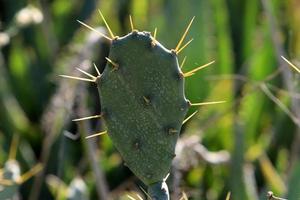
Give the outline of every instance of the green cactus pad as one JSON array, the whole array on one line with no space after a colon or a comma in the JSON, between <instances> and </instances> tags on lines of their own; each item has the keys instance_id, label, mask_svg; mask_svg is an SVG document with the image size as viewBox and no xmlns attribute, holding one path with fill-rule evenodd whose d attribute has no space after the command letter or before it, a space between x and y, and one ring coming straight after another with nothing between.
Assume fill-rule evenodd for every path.
<instances>
[{"instance_id":1,"label":"green cactus pad","mask_svg":"<svg viewBox=\"0 0 300 200\"><path fill-rule=\"evenodd\" d=\"M102 109L102 114L107 126L108 133L114 144L122 156L127 166L147 185L162 181L169 172L172 160L175 155L175 146L179 135L183 120L189 107L189 103L186 99L184 93L184 82L183 75L179 67L176 53L165 48L158 42L147 32L140 32L134 31L123 37L115 38L112 42L109 58L112 62L108 62L102 75L98 77L96 81L99 91Z\"/></svg>"}]
</instances>

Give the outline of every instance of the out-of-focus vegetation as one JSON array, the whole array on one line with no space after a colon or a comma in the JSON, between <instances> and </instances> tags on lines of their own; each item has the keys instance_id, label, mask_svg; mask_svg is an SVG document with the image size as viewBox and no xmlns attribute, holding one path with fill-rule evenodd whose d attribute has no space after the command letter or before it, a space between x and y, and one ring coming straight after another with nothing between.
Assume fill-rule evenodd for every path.
<instances>
[{"instance_id":1,"label":"out-of-focus vegetation","mask_svg":"<svg viewBox=\"0 0 300 200\"><path fill-rule=\"evenodd\" d=\"M186 95L193 102L227 100L225 104L212 105L200 107L198 113L183 127L174 162L168 182L172 199L179 199L183 192L191 199L224 199L230 190L232 200L267 199L267 191L272 191L274 195L294 200L300 199L300 91L299 87L300 75L287 64L280 56L285 56L297 66L300 58L300 4L298 0L185 0L102 0L40 1L10 0L0 2L0 169L0 200L13 196L31 200L44 199L128 199L127 195L146 198L142 190L143 185L124 165L120 156L106 135L96 138L85 140L87 134L97 132L105 128L100 120L76 123L71 119L100 113L100 108L97 91L94 85L70 80L62 80L57 74L79 75L74 67L80 67L94 74L92 63L96 63L102 72L109 49L109 43L77 23L76 19L84 21L104 32L103 23L96 9L101 9L115 34L122 36L130 30L128 14L131 14L136 28L153 32L157 26L157 39L168 48L174 48L192 16L197 16L188 36L195 40L179 54L180 62L187 56L183 71L187 71L216 59L216 63L186 80Z\"/></svg>"}]
</instances>

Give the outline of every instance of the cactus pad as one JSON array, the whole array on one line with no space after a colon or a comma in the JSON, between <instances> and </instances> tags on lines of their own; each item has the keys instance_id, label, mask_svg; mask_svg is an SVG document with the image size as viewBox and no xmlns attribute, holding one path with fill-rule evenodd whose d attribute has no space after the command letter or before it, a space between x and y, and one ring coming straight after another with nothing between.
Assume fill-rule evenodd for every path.
<instances>
[{"instance_id":1,"label":"cactus pad","mask_svg":"<svg viewBox=\"0 0 300 200\"><path fill-rule=\"evenodd\" d=\"M96 81L99 91L102 108L102 116L106 123L108 129L108 133L114 144L122 156L127 166L147 185L162 181L164 177L168 174L174 154L176 142L181 128L182 122L189 106L189 102L185 99L184 92L184 82L183 75L179 67L176 53L165 48L159 43L147 32L140 32L134 31L121 38L115 38L112 42L108 62L102 75L98 77Z\"/></svg>"},{"instance_id":2,"label":"cactus pad","mask_svg":"<svg viewBox=\"0 0 300 200\"><path fill-rule=\"evenodd\" d=\"M177 54L183 50L192 40L192 39L182 46L182 44L195 17L193 17L180 40L174 50L168 50L155 39L156 35L156 28L153 36L148 32L137 32L134 27L130 16L130 21L132 32L122 37L116 37L112 32L101 12L99 12L104 22L111 37L109 37L81 21L77 21L87 28L97 33L102 37L110 41L111 45L108 61L102 74L98 70L95 65L98 76L96 77L80 69L80 71L93 79L90 79L65 75L61 75L62 77L91 82L95 82L98 88L102 109L101 114L93 116L76 119L72 121L77 121L101 117L104 119L108 130L88 136L88 138L108 133L113 143L122 156L126 164L133 172L138 177L148 186L148 193L153 200L169 200L168 188L165 182L165 179L170 169L172 161L175 156L175 148L182 124L194 116L195 112L184 120L187 111L190 106L196 106L220 103L224 101L215 102L195 103L191 103L185 98L184 87L184 78L191 76L201 69L205 68L214 62L198 67L186 73L182 73L178 63ZM181 64L181 68L184 62L185 58Z\"/></svg>"}]
</instances>

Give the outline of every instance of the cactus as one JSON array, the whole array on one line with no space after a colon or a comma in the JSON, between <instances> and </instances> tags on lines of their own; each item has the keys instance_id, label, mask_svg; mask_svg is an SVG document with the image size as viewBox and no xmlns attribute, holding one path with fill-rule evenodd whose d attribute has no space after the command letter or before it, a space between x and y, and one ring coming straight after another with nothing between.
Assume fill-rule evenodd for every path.
<instances>
[{"instance_id":1,"label":"cactus","mask_svg":"<svg viewBox=\"0 0 300 200\"><path fill-rule=\"evenodd\" d=\"M177 54L187 46L192 40L188 41L184 46L182 44L194 19L191 20L187 28L175 49L169 50L156 40L156 29L153 36L148 32L135 30L130 16L132 32L122 37L115 37L100 11L101 17L106 25L111 37L109 37L99 32L103 37L111 41L111 46L107 64L101 75L95 65L98 75L97 77L79 69L83 73L92 78L90 79L61 75L67 78L77 79L85 81L95 82L99 92L102 109L101 114L94 116L77 119L75 121L101 117L103 118L108 130L91 136L100 135L107 132L113 143L122 156L126 164L133 172L138 177L148 186L148 194L152 199L161 200L169 199L168 188L165 181L171 166L172 160L175 156L175 147L184 119L189 107L206 104L219 103L219 102L196 103L192 104L185 98L184 87L184 78L192 75L197 71L211 64L212 62L186 73L182 72L178 62ZM98 31L80 21L79 22L91 30Z\"/></svg>"},{"instance_id":2,"label":"cactus","mask_svg":"<svg viewBox=\"0 0 300 200\"><path fill-rule=\"evenodd\" d=\"M179 68L177 58L175 53L166 49L157 42L153 45L153 39L149 33L135 31L121 38L117 38L113 40L109 57L112 61L108 62L103 73L96 81L99 91L101 103L103 109L102 116L106 123L109 135L117 149L119 150L127 165L143 182L156 188L157 187L154 183L160 183L163 179L168 174L174 154L175 146L180 130L182 122L189 106L189 102L185 99L183 87L183 76Z\"/></svg>"}]
</instances>

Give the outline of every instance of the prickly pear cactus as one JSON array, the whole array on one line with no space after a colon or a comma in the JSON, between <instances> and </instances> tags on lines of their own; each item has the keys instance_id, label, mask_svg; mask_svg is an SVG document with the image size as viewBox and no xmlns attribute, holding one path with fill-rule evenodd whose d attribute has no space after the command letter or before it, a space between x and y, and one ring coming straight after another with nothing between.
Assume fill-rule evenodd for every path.
<instances>
[{"instance_id":1,"label":"prickly pear cactus","mask_svg":"<svg viewBox=\"0 0 300 200\"><path fill-rule=\"evenodd\" d=\"M176 52L168 50L159 43L153 39L149 32L133 32L123 37L113 39L111 47L109 57L110 62L108 62L102 75L98 77L96 81L100 95L101 105L103 109L102 116L106 123L108 129L108 133L114 144L119 151L128 166L145 184L150 185L163 181L169 171L174 154L176 142L181 128L182 122L189 106L189 102L185 99L183 75L179 67Z\"/></svg>"},{"instance_id":2,"label":"prickly pear cactus","mask_svg":"<svg viewBox=\"0 0 300 200\"><path fill-rule=\"evenodd\" d=\"M122 156L126 164L148 187L148 193L153 200L169 200L168 188L165 182L165 179L170 169L172 160L175 156L175 147L180 131L182 124L195 114L196 112L184 120L186 114L189 106L195 106L219 103L222 102L191 103L185 98L184 89L184 78L193 75L197 71L213 63L213 62L207 64L196 68L187 73L183 73L180 68L178 63L177 54L189 44L192 40L188 41L184 46L182 43L194 19L192 19L179 42L174 50L168 50L155 39L156 35L156 30L153 36L148 32L139 32L134 29L131 17L130 18L132 32L122 37L117 37L112 33L101 12L100 13L101 17L106 25L111 37L107 36L95 29L84 23L79 21L84 26L100 35L111 42L111 46L107 64L101 75L95 65L98 75L96 77L80 69L80 71L93 79L61 75L62 77L92 82L96 83L98 88L102 109L101 115L86 117L74 120L77 121L101 117L104 119L108 130L88 137L91 137L105 133L108 133L114 144Z\"/></svg>"}]
</instances>

